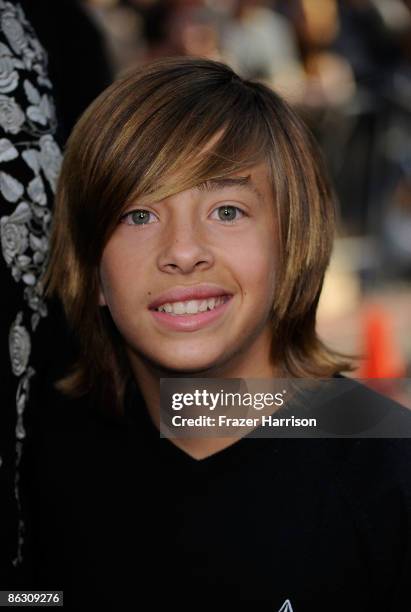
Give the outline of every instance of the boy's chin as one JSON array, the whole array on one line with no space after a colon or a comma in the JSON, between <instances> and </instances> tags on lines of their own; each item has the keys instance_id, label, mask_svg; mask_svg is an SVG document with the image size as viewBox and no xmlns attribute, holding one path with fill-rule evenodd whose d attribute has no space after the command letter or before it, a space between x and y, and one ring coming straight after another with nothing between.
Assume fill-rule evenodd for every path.
<instances>
[{"instance_id":1,"label":"boy's chin","mask_svg":"<svg viewBox=\"0 0 411 612\"><path fill-rule=\"evenodd\" d=\"M219 367L224 359L213 356L208 358L204 354L197 357L192 356L188 357L179 357L175 355L167 359L162 358L157 361L157 363L160 369L182 377L186 375L201 377L203 374L208 375Z\"/></svg>"},{"instance_id":2,"label":"boy's chin","mask_svg":"<svg viewBox=\"0 0 411 612\"><path fill-rule=\"evenodd\" d=\"M186 375L201 377L203 374L205 375L213 370L218 367L218 364L213 361L209 362L200 361L197 363L190 362L182 360L181 362L163 363L165 362L159 364L160 368L161 369L175 375L183 377Z\"/></svg>"}]
</instances>

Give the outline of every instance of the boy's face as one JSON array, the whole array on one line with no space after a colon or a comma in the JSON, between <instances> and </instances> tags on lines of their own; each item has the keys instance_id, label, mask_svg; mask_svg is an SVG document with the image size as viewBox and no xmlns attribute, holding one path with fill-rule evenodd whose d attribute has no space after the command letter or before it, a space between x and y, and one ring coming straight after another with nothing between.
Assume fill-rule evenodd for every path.
<instances>
[{"instance_id":1,"label":"boy's face","mask_svg":"<svg viewBox=\"0 0 411 612\"><path fill-rule=\"evenodd\" d=\"M266 165L262 163L226 179L183 191L157 203L145 205L143 199L129 206L104 249L100 269L101 287L100 304L108 307L115 323L125 341L132 363L149 362L160 368L177 372L230 371L230 365L245 365L247 372L266 371L270 358L271 332L269 318L274 297L277 253L277 236L272 188Z\"/></svg>"}]
</instances>

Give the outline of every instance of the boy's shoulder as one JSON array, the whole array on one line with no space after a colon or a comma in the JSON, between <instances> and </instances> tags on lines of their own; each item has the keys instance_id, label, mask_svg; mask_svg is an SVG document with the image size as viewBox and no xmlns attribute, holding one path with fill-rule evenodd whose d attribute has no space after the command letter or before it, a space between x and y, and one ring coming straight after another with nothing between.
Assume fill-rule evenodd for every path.
<instances>
[{"instance_id":1,"label":"boy's shoulder","mask_svg":"<svg viewBox=\"0 0 411 612\"><path fill-rule=\"evenodd\" d=\"M278 458L282 456L281 464L289 473L298 471L300 480L305 479L315 481L339 490L342 495L352 503L367 506L372 502L394 495L401 497L411 510L411 411L399 403L358 381L340 376L330 386L320 387L311 405L305 404L295 411L291 410L295 416L316 416L317 428L311 433L284 435L270 441L266 448L272 460L268 456L266 465L272 470L277 470Z\"/></svg>"},{"instance_id":2,"label":"boy's shoulder","mask_svg":"<svg viewBox=\"0 0 411 612\"><path fill-rule=\"evenodd\" d=\"M332 379L328 379L319 383L313 393L305 396L309 398L304 407L306 411L317 418L317 426L313 433L321 437L343 437L357 439L411 439L411 410L389 396L401 397L400 391L404 386L401 381L389 380L381 380L369 381L365 383L339 375Z\"/></svg>"}]
</instances>

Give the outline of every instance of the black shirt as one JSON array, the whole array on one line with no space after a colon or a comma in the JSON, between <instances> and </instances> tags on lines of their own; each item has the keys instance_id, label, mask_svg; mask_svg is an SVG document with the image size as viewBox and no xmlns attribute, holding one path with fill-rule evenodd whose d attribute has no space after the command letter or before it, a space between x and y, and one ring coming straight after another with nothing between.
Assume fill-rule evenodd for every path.
<instances>
[{"instance_id":1,"label":"black shirt","mask_svg":"<svg viewBox=\"0 0 411 612\"><path fill-rule=\"evenodd\" d=\"M31 580L37 588L65 589L65 609L152 610L209 610L330 611L371 612L408 609L410 605L411 497L410 474L411 444L409 439L297 439L243 438L231 446L201 461L192 458L167 439L160 438L135 387L128 396L125 418L118 419L102 417L94 407L73 402L61 403L39 432L32 435L28 458L27 502L32 516L28 540L34 567ZM363 402L375 402L375 393L358 386Z\"/></svg>"}]
</instances>

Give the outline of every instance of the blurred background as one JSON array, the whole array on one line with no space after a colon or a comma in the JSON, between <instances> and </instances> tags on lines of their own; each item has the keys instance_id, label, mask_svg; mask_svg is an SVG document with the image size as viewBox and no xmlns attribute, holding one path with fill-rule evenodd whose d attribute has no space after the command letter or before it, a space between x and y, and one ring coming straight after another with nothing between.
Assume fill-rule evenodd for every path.
<instances>
[{"instance_id":1,"label":"blurred background","mask_svg":"<svg viewBox=\"0 0 411 612\"><path fill-rule=\"evenodd\" d=\"M411 0L83 0L78 3L103 40L110 78L132 65L140 65L160 56L195 55L224 61L245 77L262 81L285 96L314 132L322 148L339 200L339 233L332 262L326 279L318 315L318 326L321 337L336 349L364 356L352 376L367 378L411 377L411 106Z\"/></svg>"}]
</instances>

